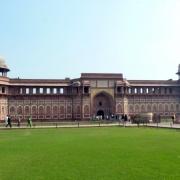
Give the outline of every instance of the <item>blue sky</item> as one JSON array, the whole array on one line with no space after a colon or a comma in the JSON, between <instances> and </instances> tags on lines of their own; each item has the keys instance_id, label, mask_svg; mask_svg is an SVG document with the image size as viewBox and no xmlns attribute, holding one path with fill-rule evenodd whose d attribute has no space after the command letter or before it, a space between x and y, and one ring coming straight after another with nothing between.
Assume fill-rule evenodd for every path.
<instances>
[{"instance_id":1,"label":"blue sky","mask_svg":"<svg viewBox=\"0 0 180 180\"><path fill-rule=\"evenodd\" d=\"M0 0L0 55L4 57L11 71L9 77L34 78L52 78L61 79L66 77L75 78L79 77L81 72L92 72L123 73L124 77L128 79L178 79L175 74L180 63L180 0L25 0Z\"/></svg>"}]
</instances>

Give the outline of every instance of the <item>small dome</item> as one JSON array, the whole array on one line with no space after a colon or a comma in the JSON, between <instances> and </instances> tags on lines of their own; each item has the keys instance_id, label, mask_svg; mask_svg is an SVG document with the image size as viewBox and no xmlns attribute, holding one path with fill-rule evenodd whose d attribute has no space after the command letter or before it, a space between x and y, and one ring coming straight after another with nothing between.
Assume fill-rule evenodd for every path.
<instances>
[{"instance_id":1,"label":"small dome","mask_svg":"<svg viewBox=\"0 0 180 180\"><path fill-rule=\"evenodd\" d=\"M81 85L80 81L76 81L71 84L74 86L80 86Z\"/></svg>"},{"instance_id":2,"label":"small dome","mask_svg":"<svg viewBox=\"0 0 180 180\"><path fill-rule=\"evenodd\" d=\"M129 87L130 86L129 82L125 79L124 80L124 85Z\"/></svg>"},{"instance_id":3,"label":"small dome","mask_svg":"<svg viewBox=\"0 0 180 180\"><path fill-rule=\"evenodd\" d=\"M1 69L5 69L9 71L9 69L5 62L5 59L2 57L0 57L0 67Z\"/></svg>"}]
</instances>

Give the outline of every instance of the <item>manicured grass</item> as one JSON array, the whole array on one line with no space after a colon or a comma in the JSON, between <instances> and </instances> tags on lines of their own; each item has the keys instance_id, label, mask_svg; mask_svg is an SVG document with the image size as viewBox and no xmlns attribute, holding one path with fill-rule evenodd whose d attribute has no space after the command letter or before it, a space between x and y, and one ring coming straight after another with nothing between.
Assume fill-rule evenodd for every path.
<instances>
[{"instance_id":1,"label":"manicured grass","mask_svg":"<svg viewBox=\"0 0 180 180\"><path fill-rule=\"evenodd\" d=\"M151 180L157 179L159 180L180 179L180 131L163 129L137 128L125 128L116 127L112 128L85 128L37 129L15 130L4 130L0 131L0 180L30 180L28 179L37 180L47 179L54 180L54 179L61 180L65 179L68 180L87 180L85 179L94 180L99 179L104 180L111 179L124 180L128 179L132 180L136 179Z\"/></svg>"}]
</instances>

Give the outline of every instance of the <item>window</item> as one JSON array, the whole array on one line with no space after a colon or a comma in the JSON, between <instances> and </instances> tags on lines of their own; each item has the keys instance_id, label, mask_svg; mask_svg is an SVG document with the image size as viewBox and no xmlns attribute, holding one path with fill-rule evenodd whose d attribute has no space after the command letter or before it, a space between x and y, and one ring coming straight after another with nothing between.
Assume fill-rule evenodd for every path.
<instances>
[{"instance_id":1,"label":"window","mask_svg":"<svg viewBox=\"0 0 180 180\"><path fill-rule=\"evenodd\" d=\"M135 94L137 94L137 88L135 88L134 91Z\"/></svg>"},{"instance_id":2,"label":"window","mask_svg":"<svg viewBox=\"0 0 180 180\"><path fill-rule=\"evenodd\" d=\"M78 95L79 90L78 86L77 88L76 86L76 92Z\"/></svg>"},{"instance_id":3,"label":"window","mask_svg":"<svg viewBox=\"0 0 180 180\"><path fill-rule=\"evenodd\" d=\"M33 88L33 94L36 94L37 93L36 88Z\"/></svg>"},{"instance_id":4,"label":"window","mask_svg":"<svg viewBox=\"0 0 180 180\"><path fill-rule=\"evenodd\" d=\"M152 88L152 93L155 93L155 88Z\"/></svg>"},{"instance_id":5,"label":"window","mask_svg":"<svg viewBox=\"0 0 180 180\"><path fill-rule=\"evenodd\" d=\"M160 95L161 93L161 88L157 88L157 91Z\"/></svg>"},{"instance_id":6,"label":"window","mask_svg":"<svg viewBox=\"0 0 180 180\"><path fill-rule=\"evenodd\" d=\"M5 87L2 87L2 93L5 93Z\"/></svg>"},{"instance_id":7,"label":"window","mask_svg":"<svg viewBox=\"0 0 180 180\"><path fill-rule=\"evenodd\" d=\"M53 94L57 94L57 88L53 88Z\"/></svg>"},{"instance_id":8,"label":"window","mask_svg":"<svg viewBox=\"0 0 180 180\"><path fill-rule=\"evenodd\" d=\"M143 88L140 88L140 93L143 94Z\"/></svg>"},{"instance_id":9,"label":"window","mask_svg":"<svg viewBox=\"0 0 180 180\"><path fill-rule=\"evenodd\" d=\"M172 94L172 88L169 88L169 93Z\"/></svg>"},{"instance_id":10,"label":"window","mask_svg":"<svg viewBox=\"0 0 180 180\"><path fill-rule=\"evenodd\" d=\"M64 89L62 88L60 88L60 94L63 94L64 93Z\"/></svg>"},{"instance_id":11,"label":"window","mask_svg":"<svg viewBox=\"0 0 180 180\"><path fill-rule=\"evenodd\" d=\"M29 92L29 88L26 88L26 94L29 94L30 90Z\"/></svg>"},{"instance_id":12,"label":"window","mask_svg":"<svg viewBox=\"0 0 180 180\"><path fill-rule=\"evenodd\" d=\"M43 94L43 88L40 88L39 90L40 94Z\"/></svg>"},{"instance_id":13,"label":"window","mask_svg":"<svg viewBox=\"0 0 180 180\"><path fill-rule=\"evenodd\" d=\"M47 88L46 91L47 94L50 94L50 88Z\"/></svg>"},{"instance_id":14,"label":"window","mask_svg":"<svg viewBox=\"0 0 180 180\"><path fill-rule=\"evenodd\" d=\"M67 92L69 94L67 95L72 94L72 88L67 88Z\"/></svg>"},{"instance_id":15,"label":"window","mask_svg":"<svg viewBox=\"0 0 180 180\"><path fill-rule=\"evenodd\" d=\"M19 93L22 94L23 94L23 88L20 88L20 89Z\"/></svg>"},{"instance_id":16,"label":"window","mask_svg":"<svg viewBox=\"0 0 180 180\"><path fill-rule=\"evenodd\" d=\"M121 93L121 87L117 87L117 92L120 93Z\"/></svg>"},{"instance_id":17,"label":"window","mask_svg":"<svg viewBox=\"0 0 180 180\"><path fill-rule=\"evenodd\" d=\"M146 93L148 94L149 93L149 89L147 87L146 89Z\"/></svg>"},{"instance_id":18,"label":"window","mask_svg":"<svg viewBox=\"0 0 180 180\"><path fill-rule=\"evenodd\" d=\"M102 102L99 102L99 106L102 106Z\"/></svg>"},{"instance_id":19,"label":"window","mask_svg":"<svg viewBox=\"0 0 180 180\"><path fill-rule=\"evenodd\" d=\"M89 87L84 87L84 93L89 93Z\"/></svg>"}]
</instances>

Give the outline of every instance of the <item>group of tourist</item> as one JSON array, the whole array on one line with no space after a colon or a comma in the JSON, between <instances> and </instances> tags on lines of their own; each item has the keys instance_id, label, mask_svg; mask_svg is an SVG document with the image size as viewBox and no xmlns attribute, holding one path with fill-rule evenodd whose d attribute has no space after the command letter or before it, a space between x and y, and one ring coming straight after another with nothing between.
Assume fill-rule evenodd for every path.
<instances>
[{"instance_id":1,"label":"group of tourist","mask_svg":"<svg viewBox=\"0 0 180 180\"><path fill-rule=\"evenodd\" d=\"M5 127L8 127L8 125L11 129L12 125L12 119L8 114L5 118ZM30 115L27 120L27 125L28 127L32 127L32 118ZM21 123L21 119L19 117L16 122L17 122L17 127L20 127Z\"/></svg>"},{"instance_id":2,"label":"group of tourist","mask_svg":"<svg viewBox=\"0 0 180 180\"><path fill-rule=\"evenodd\" d=\"M129 119L127 115L128 114L122 114L121 116L121 120L125 122L127 122Z\"/></svg>"},{"instance_id":3,"label":"group of tourist","mask_svg":"<svg viewBox=\"0 0 180 180\"><path fill-rule=\"evenodd\" d=\"M106 115L105 117L101 115L93 116L93 118L91 119L96 120L117 120L125 122L129 121L130 119L127 114L118 115L112 114L110 115Z\"/></svg>"}]
</instances>

